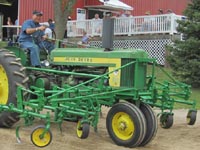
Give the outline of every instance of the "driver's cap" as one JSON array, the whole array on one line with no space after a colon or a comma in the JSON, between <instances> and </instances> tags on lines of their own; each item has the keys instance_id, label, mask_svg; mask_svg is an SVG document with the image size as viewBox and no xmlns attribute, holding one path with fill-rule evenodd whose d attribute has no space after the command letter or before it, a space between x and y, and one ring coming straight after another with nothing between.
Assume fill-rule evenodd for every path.
<instances>
[{"instance_id":1,"label":"driver's cap","mask_svg":"<svg viewBox=\"0 0 200 150\"><path fill-rule=\"evenodd\" d=\"M33 15L39 16L43 16L43 12L35 10L33 11Z\"/></svg>"}]
</instances>

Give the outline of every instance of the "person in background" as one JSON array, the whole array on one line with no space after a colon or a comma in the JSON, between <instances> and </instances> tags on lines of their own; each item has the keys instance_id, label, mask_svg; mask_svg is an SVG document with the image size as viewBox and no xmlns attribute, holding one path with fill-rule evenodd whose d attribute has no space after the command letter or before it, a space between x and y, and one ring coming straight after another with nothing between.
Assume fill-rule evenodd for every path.
<instances>
[{"instance_id":1,"label":"person in background","mask_svg":"<svg viewBox=\"0 0 200 150\"><path fill-rule=\"evenodd\" d=\"M164 13L165 12L161 9L158 9L158 15L163 15Z\"/></svg>"},{"instance_id":2,"label":"person in background","mask_svg":"<svg viewBox=\"0 0 200 150\"><path fill-rule=\"evenodd\" d=\"M32 19L27 20L23 23L20 35L18 40L21 48L24 48L29 50L30 51L30 55L31 65L35 67L41 67L40 58L40 51L42 42L46 39L47 39L47 37L44 32L46 28L45 26L39 24L42 16L43 16L43 13L39 11L35 10L36 11L33 11ZM47 49L50 51L53 49Z\"/></svg>"},{"instance_id":3,"label":"person in background","mask_svg":"<svg viewBox=\"0 0 200 150\"><path fill-rule=\"evenodd\" d=\"M54 24L52 19L48 19L49 28L53 31L54 29L55 31L55 24Z\"/></svg>"},{"instance_id":4,"label":"person in background","mask_svg":"<svg viewBox=\"0 0 200 150\"><path fill-rule=\"evenodd\" d=\"M52 30L52 36L50 37L53 37L53 35L56 39L55 28L55 24L52 19L48 19L48 25L49 23L48 28L48 29Z\"/></svg>"},{"instance_id":5,"label":"person in background","mask_svg":"<svg viewBox=\"0 0 200 150\"><path fill-rule=\"evenodd\" d=\"M15 25L18 26L19 24L19 22L18 17L15 21Z\"/></svg>"},{"instance_id":6,"label":"person in background","mask_svg":"<svg viewBox=\"0 0 200 150\"><path fill-rule=\"evenodd\" d=\"M89 41L91 38L92 37L88 36L86 31L83 31L83 35L81 41L77 42L77 46L80 48L85 48L89 47Z\"/></svg>"},{"instance_id":7,"label":"person in background","mask_svg":"<svg viewBox=\"0 0 200 150\"><path fill-rule=\"evenodd\" d=\"M155 18L151 17L150 18L151 13L152 12L149 11L145 12L145 15L148 16L144 18L144 22L142 26L142 31L152 31L154 29L155 23Z\"/></svg>"},{"instance_id":8,"label":"person in background","mask_svg":"<svg viewBox=\"0 0 200 150\"><path fill-rule=\"evenodd\" d=\"M67 26L65 30L65 33L64 33L64 39L67 39L67 32L72 32L71 26L69 29L67 29ZM67 21L71 21L72 19L71 19L71 16L68 16ZM68 30L69 30L69 31Z\"/></svg>"},{"instance_id":9,"label":"person in background","mask_svg":"<svg viewBox=\"0 0 200 150\"><path fill-rule=\"evenodd\" d=\"M7 40L10 41L13 39L13 28L9 27L7 27ZM12 26L13 24L10 17L8 17L7 20L7 24L8 26Z\"/></svg>"},{"instance_id":10,"label":"person in background","mask_svg":"<svg viewBox=\"0 0 200 150\"><path fill-rule=\"evenodd\" d=\"M16 27L15 30L16 35L19 35L19 32L20 28L18 27ZM19 22L18 17L15 21L15 26L19 26Z\"/></svg>"},{"instance_id":11,"label":"person in background","mask_svg":"<svg viewBox=\"0 0 200 150\"><path fill-rule=\"evenodd\" d=\"M94 23L93 21L93 28L95 33L101 33L102 27L102 21L99 16L100 15L96 13L93 19Z\"/></svg>"},{"instance_id":12,"label":"person in background","mask_svg":"<svg viewBox=\"0 0 200 150\"><path fill-rule=\"evenodd\" d=\"M164 13L163 9L158 9L158 15L161 15L157 17L156 18L156 22L155 26L157 31L159 31L163 30L164 25L166 18L167 17L162 15L164 15Z\"/></svg>"},{"instance_id":13,"label":"person in background","mask_svg":"<svg viewBox=\"0 0 200 150\"><path fill-rule=\"evenodd\" d=\"M47 27L46 28L44 32L48 39L52 39L53 38L52 33L53 35L53 32L49 25L45 25L45 24L43 25Z\"/></svg>"},{"instance_id":14,"label":"person in background","mask_svg":"<svg viewBox=\"0 0 200 150\"><path fill-rule=\"evenodd\" d=\"M168 9L166 13L169 14L176 14L170 9Z\"/></svg>"},{"instance_id":15,"label":"person in background","mask_svg":"<svg viewBox=\"0 0 200 150\"><path fill-rule=\"evenodd\" d=\"M88 36L86 31L83 31L83 33L82 42L81 40L82 44L88 44L90 39L91 39L90 36Z\"/></svg>"},{"instance_id":16,"label":"person in background","mask_svg":"<svg viewBox=\"0 0 200 150\"><path fill-rule=\"evenodd\" d=\"M55 41L53 38L53 32L49 25L49 24L44 23L43 25L46 27L44 33L47 38L47 39L42 42L41 41L39 45L41 49L45 49L49 54L51 51L51 50L55 49L55 43L54 45Z\"/></svg>"},{"instance_id":17,"label":"person in background","mask_svg":"<svg viewBox=\"0 0 200 150\"><path fill-rule=\"evenodd\" d=\"M166 17L166 22L165 20L166 26L167 28L165 29L170 30L171 28L171 22L175 14L171 9L169 9L165 12L169 15ZM177 23L173 26L176 27L178 26L178 23Z\"/></svg>"},{"instance_id":18,"label":"person in background","mask_svg":"<svg viewBox=\"0 0 200 150\"><path fill-rule=\"evenodd\" d=\"M131 15L131 11L127 10L125 10L123 14L122 13L121 17L126 17L124 18L129 17L134 17Z\"/></svg>"},{"instance_id":19,"label":"person in background","mask_svg":"<svg viewBox=\"0 0 200 150\"><path fill-rule=\"evenodd\" d=\"M125 12L119 17L123 19L120 23L120 32L126 33L130 32L129 31L131 25L131 29L134 29L134 26L135 22L132 15L131 16L131 11L127 10L123 11Z\"/></svg>"}]
</instances>

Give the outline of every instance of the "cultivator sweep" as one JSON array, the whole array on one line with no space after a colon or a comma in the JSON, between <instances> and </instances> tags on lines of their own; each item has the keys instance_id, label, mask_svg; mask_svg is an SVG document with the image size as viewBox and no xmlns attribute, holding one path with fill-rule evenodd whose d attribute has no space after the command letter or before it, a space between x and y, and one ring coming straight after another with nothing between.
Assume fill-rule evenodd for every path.
<instances>
[{"instance_id":1,"label":"cultivator sweep","mask_svg":"<svg viewBox=\"0 0 200 150\"><path fill-rule=\"evenodd\" d=\"M31 140L33 144L39 147L44 147L51 143L52 135L50 129L52 123L57 123L61 130L61 125L63 121L68 120L77 122L77 136L83 139L88 137L91 125L97 131L98 124L102 106L112 107L107 114L106 125L109 135L116 144L122 146L131 147L144 146L150 142L156 134L157 128L157 119L152 108L155 107L160 108L160 123L163 128L170 128L173 123L173 110L175 102L192 106L187 115L187 120L189 125L194 125L196 117L195 101L190 101L190 86L176 81L163 70L171 80L171 82L158 83L156 79L155 70L157 65L155 60L148 57L146 53L142 50L118 50L110 52L106 52L98 49L56 49L52 51L50 59L50 66L45 66L41 68L35 68L29 66L28 54L23 50L17 47L8 48L0 50L0 127L10 127L20 119L18 118L23 118L25 126L33 125L35 119L41 119L45 121L44 125L36 127L31 134ZM20 126L16 127L16 134L19 141L19 130ZM151 72L147 71L150 64L151 66Z\"/></svg>"}]
</instances>

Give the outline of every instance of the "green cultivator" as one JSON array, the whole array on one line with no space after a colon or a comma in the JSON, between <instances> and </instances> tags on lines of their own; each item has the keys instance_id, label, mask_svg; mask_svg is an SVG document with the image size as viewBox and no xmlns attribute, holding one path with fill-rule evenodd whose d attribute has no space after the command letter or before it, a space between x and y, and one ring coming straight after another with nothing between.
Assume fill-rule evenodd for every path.
<instances>
[{"instance_id":1,"label":"green cultivator","mask_svg":"<svg viewBox=\"0 0 200 150\"><path fill-rule=\"evenodd\" d=\"M46 56L41 55L44 67L40 68L34 68L29 66L29 55L26 51L16 47L8 47L7 50L0 50L0 109L1 113L0 120L0 126L9 128L21 118L23 118L26 126L32 125L35 119L41 119L45 121L45 125L36 127L31 134L31 140L37 147L44 147L51 143L52 137L50 129L52 123L57 123L60 127L64 120L77 121L77 136L83 139L88 137L91 125L97 132L97 127L102 106L112 107L107 114L106 125L109 135L116 144L122 146L131 147L144 146L150 142L156 134L157 128L157 119L151 107L160 108L160 123L163 128L170 128L173 123L173 110L175 102L192 106L187 115L188 125L194 125L196 118L195 101L189 101L190 95L190 87L173 79L166 73L169 78L171 78L171 82L160 83L156 81L155 73L155 69L157 65L155 60L148 58L147 54L142 50L118 50L110 52L106 52L98 49L57 49L53 50L49 59L50 65L47 60ZM19 126L17 126L16 133L19 140ZM151 71L146 72L150 67L151 65Z\"/></svg>"}]
</instances>

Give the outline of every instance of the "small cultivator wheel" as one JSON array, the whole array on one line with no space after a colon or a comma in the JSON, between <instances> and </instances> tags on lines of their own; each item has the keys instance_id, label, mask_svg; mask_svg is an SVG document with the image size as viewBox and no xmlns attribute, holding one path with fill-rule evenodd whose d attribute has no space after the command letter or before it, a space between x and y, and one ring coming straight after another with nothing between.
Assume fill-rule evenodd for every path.
<instances>
[{"instance_id":1,"label":"small cultivator wheel","mask_svg":"<svg viewBox=\"0 0 200 150\"><path fill-rule=\"evenodd\" d=\"M173 116L174 115L165 113L161 115L160 118L160 123L162 128L167 129L171 127L172 127L173 123Z\"/></svg>"},{"instance_id":2,"label":"small cultivator wheel","mask_svg":"<svg viewBox=\"0 0 200 150\"><path fill-rule=\"evenodd\" d=\"M16 106L17 104L17 88L18 86L25 87L27 86L28 77L26 77L25 73L25 69L22 65L20 59L16 57L13 53L9 51L4 49L0 49L0 104L8 105L11 103ZM15 123L19 120L18 113L6 112L7 111L0 113L0 127L4 127L9 128Z\"/></svg>"},{"instance_id":3,"label":"small cultivator wheel","mask_svg":"<svg viewBox=\"0 0 200 150\"><path fill-rule=\"evenodd\" d=\"M88 137L90 129L90 127L89 123L81 123L81 121L78 121L77 126L77 134L78 138L82 139L86 139Z\"/></svg>"},{"instance_id":4,"label":"small cultivator wheel","mask_svg":"<svg viewBox=\"0 0 200 150\"><path fill-rule=\"evenodd\" d=\"M190 110L187 115L187 124L190 125L194 125L196 121L197 111L191 110Z\"/></svg>"},{"instance_id":5,"label":"small cultivator wheel","mask_svg":"<svg viewBox=\"0 0 200 150\"><path fill-rule=\"evenodd\" d=\"M146 120L147 129L146 134L143 140L140 144L139 146L144 146L150 142L155 136L157 132L158 127L157 118L154 113L154 112L151 107L151 106L147 104L141 103L140 105L140 109L144 115L144 116Z\"/></svg>"},{"instance_id":6,"label":"small cultivator wheel","mask_svg":"<svg viewBox=\"0 0 200 150\"><path fill-rule=\"evenodd\" d=\"M34 145L38 147L45 147L49 145L51 143L52 139L52 134L50 130L47 130L45 134L44 134L42 138L42 134L43 134L45 130L45 126L39 126L37 127L32 131L31 136L31 140Z\"/></svg>"},{"instance_id":7,"label":"small cultivator wheel","mask_svg":"<svg viewBox=\"0 0 200 150\"><path fill-rule=\"evenodd\" d=\"M107 130L110 136L115 143L120 146L133 147L135 147L139 145L142 141L143 140L146 133L146 124L144 116L140 110L134 105L132 105L129 103L117 103L112 107L108 113L106 120L106 122Z\"/></svg>"}]
</instances>

